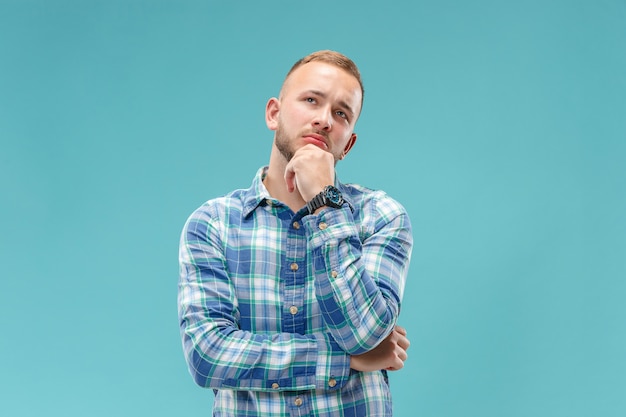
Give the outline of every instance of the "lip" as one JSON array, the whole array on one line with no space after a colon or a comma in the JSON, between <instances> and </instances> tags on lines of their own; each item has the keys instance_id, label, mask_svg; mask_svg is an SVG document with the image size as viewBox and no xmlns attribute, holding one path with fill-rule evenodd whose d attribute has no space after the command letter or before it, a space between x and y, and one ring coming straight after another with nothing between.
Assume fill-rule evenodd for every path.
<instances>
[{"instance_id":1,"label":"lip","mask_svg":"<svg viewBox=\"0 0 626 417\"><path fill-rule=\"evenodd\" d=\"M321 135L313 133L303 136L303 137L305 141L319 147L324 150L328 150L328 145L325 138Z\"/></svg>"}]
</instances>

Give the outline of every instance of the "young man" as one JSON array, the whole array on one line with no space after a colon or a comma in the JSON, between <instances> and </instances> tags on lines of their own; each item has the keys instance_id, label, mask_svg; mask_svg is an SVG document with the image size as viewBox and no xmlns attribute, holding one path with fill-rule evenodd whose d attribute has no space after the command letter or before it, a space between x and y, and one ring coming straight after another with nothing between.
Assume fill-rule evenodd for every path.
<instances>
[{"instance_id":1,"label":"young man","mask_svg":"<svg viewBox=\"0 0 626 417\"><path fill-rule=\"evenodd\" d=\"M250 187L207 202L190 216L182 233L180 251L179 316L184 350L190 371L198 385L215 389L214 416L390 416L392 412L387 371L402 369L409 343L404 330L396 325L412 247L411 226L405 209L383 192L340 183L335 176L335 164L349 153L357 139L354 128L362 107L363 89L359 71L351 59L332 51L318 51L298 61L288 73L278 98L271 98L266 105L266 126L275 132L269 165L259 170Z\"/></svg>"}]
</instances>

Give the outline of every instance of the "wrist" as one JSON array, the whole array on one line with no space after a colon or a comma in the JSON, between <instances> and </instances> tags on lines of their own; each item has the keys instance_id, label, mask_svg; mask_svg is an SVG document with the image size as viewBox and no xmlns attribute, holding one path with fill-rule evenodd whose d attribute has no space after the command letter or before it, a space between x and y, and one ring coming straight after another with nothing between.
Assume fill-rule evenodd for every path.
<instances>
[{"instance_id":1,"label":"wrist","mask_svg":"<svg viewBox=\"0 0 626 417\"><path fill-rule=\"evenodd\" d=\"M340 191L335 187L331 185L327 185L324 189L307 202L306 205L309 214L316 214L325 207L340 208L346 203Z\"/></svg>"},{"instance_id":2,"label":"wrist","mask_svg":"<svg viewBox=\"0 0 626 417\"><path fill-rule=\"evenodd\" d=\"M316 187L312 189L307 191L306 195L302 195L303 200L307 203L309 202L318 195L323 192L327 185L323 185L323 186Z\"/></svg>"}]
</instances>

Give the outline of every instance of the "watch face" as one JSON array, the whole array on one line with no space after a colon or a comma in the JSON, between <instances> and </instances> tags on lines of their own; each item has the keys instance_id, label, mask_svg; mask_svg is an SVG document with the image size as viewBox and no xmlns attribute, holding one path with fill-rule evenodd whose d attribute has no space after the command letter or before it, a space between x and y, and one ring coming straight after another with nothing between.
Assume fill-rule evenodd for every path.
<instances>
[{"instance_id":1,"label":"watch face","mask_svg":"<svg viewBox=\"0 0 626 417\"><path fill-rule=\"evenodd\" d=\"M337 188L330 186L328 186L325 193L327 200L336 205L340 205L343 203L343 199L341 194L339 190Z\"/></svg>"}]
</instances>

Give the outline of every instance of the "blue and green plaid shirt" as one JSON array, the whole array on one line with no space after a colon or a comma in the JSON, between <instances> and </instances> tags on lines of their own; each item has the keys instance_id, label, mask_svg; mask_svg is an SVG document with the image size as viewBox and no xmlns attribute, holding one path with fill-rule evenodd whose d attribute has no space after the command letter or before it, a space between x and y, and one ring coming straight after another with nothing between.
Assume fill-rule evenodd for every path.
<instances>
[{"instance_id":1,"label":"blue and green plaid shirt","mask_svg":"<svg viewBox=\"0 0 626 417\"><path fill-rule=\"evenodd\" d=\"M223 197L208 201L194 212L185 224L180 245L179 317L184 351L190 371L198 385L215 390L214 416L391 416L391 399L386 371L360 372L350 369L350 355L363 353L375 347L391 332L398 317L412 248L411 226L405 208L382 192L337 182L337 186L349 204L340 209L324 209L316 215L308 215L305 207L296 213L284 204L271 198L262 181L265 170L260 169L249 189L235 191Z\"/></svg>"}]
</instances>

